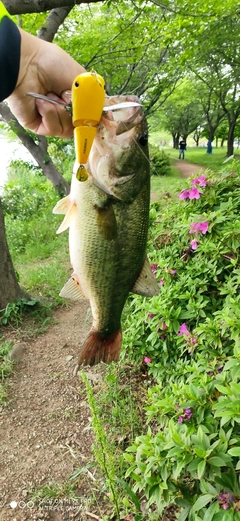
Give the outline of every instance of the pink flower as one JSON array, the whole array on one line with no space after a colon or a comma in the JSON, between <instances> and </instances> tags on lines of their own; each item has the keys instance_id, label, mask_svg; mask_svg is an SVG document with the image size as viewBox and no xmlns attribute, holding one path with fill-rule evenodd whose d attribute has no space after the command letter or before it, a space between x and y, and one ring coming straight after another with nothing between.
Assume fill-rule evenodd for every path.
<instances>
[{"instance_id":1,"label":"pink flower","mask_svg":"<svg viewBox=\"0 0 240 521\"><path fill-rule=\"evenodd\" d=\"M151 267L151 271L154 273L157 269L158 268L157 264L152 264Z\"/></svg>"},{"instance_id":2,"label":"pink flower","mask_svg":"<svg viewBox=\"0 0 240 521\"><path fill-rule=\"evenodd\" d=\"M178 336L186 335L190 335L190 333L188 329L186 324L184 322L180 327L179 329Z\"/></svg>"},{"instance_id":3,"label":"pink flower","mask_svg":"<svg viewBox=\"0 0 240 521\"><path fill-rule=\"evenodd\" d=\"M165 322L163 321L161 325L161 326L160 330L163 331L167 329L167 326Z\"/></svg>"},{"instance_id":4,"label":"pink flower","mask_svg":"<svg viewBox=\"0 0 240 521\"><path fill-rule=\"evenodd\" d=\"M196 240L194 240L196 239L192 240L190 244L191 244L192 250L196 250L198 246L198 244Z\"/></svg>"},{"instance_id":5,"label":"pink flower","mask_svg":"<svg viewBox=\"0 0 240 521\"><path fill-rule=\"evenodd\" d=\"M203 173L201 176L192 180L191 183L193 185L199 184L200 186L205 187L207 183L206 178L206 177Z\"/></svg>"},{"instance_id":6,"label":"pink flower","mask_svg":"<svg viewBox=\"0 0 240 521\"><path fill-rule=\"evenodd\" d=\"M154 318L155 314L151 313L149 313L148 316L149 319L152 320Z\"/></svg>"},{"instance_id":7,"label":"pink flower","mask_svg":"<svg viewBox=\"0 0 240 521\"><path fill-rule=\"evenodd\" d=\"M169 271L172 276L176 276L174 275L177 274L177 270L173 269L169 269L171 270Z\"/></svg>"},{"instance_id":8,"label":"pink flower","mask_svg":"<svg viewBox=\"0 0 240 521\"><path fill-rule=\"evenodd\" d=\"M179 423L183 423L185 420L190 421L193 416L191 409L192 408L186 408L183 413L183 415L179 416L178 421Z\"/></svg>"},{"instance_id":9,"label":"pink flower","mask_svg":"<svg viewBox=\"0 0 240 521\"><path fill-rule=\"evenodd\" d=\"M180 200L188 199L189 198L190 200L195 199L199 199L202 192L201 193L195 185L194 187L189 190L184 190L178 194Z\"/></svg>"},{"instance_id":10,"label":"pink flower","mask_svg":"<svg viewBox=\"0 0 240 521\"><path fill-rule=\"evenodd\" d=\"M198 188L194 187L193 188L189 190L189 198L190 200L195 199L200 199L201 192L199 192Z\"/></svg>"},{"instance_id":11,"label":"pink flower","mask_svg":"<svg viewBox=\"0 0 240 521\"><path fill-rule=\"evenodd\" d=\"M191 234L200 231L204 234L208 231L209 223L205 221L204 222L194 223L191 224L191 228L189 233Z\"/></svg>"},{"instance_id":12,"label":"pink flower","mask_svg":"<svg viewBox=\"0 0 240 521\"><path fill-rule=\"evenodd\" d=\"M164 284L164 278L160 279L160 286L163 286Z\"/></svg>"},{"instance_id":13,"label":"pink flower","mask_svg":"<svg viewBox=\"0 0 240 521\"><path fill-rule=\"evenodd\" d=\"M144 359L144 363L147 364L148 364L152 362L152 359L146 356Z\"/></svg>"},{"instance_id":14,"label":"pink flower","mask_svg":"<svg viewBox=\"0 0 240 521\"><path fill-rule=\"evenodd\" d=\"M209 223L207 222L200 222L199 224L198 222L198 227L199 231L200 231L204 234L206 234L207 230L208 232Z\"/></svg>"},{"instance_id":15,"label":"pink flower","mask_svg":"<svg viewBox=\"0 0 240 521\"><path fill-rule=\"evenodd\" d=\"M182 191L177 195L179 195L179 199L182 200L189 198L189 190L186 189Z\"/></svg>"}]
</instances>

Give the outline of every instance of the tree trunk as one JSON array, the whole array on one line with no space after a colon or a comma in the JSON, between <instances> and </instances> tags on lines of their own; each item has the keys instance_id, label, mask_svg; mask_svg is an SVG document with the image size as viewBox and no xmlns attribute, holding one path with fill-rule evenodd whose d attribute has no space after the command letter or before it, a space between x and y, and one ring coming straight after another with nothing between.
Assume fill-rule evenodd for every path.
<instances>
[{"instance_id":1,"label":"tree trunk","mask_svg":"<svg viewBox=\"0 0 240 521\"><path fill-rule=\"evenodd\" d=\"M234 132L236 124L236 122L234 119L233 121L229 121L229 126L227 144L227 157L229 157L233 155L234 153Z\"/></svg>"},{"instance_id":2,"label":"tree trunk","mask_svg":"<svg viewBox=\"0 0 240 521\"><path fill-rule=\"evenodd\" d=\"M213 142L214 138L214 134L217 127L209 126L209 130L208 139L209 141Z\"/></svg>"},{"instance_id":3,"label":"tree trunk","mask_svg":"<svg viewBox=\"0 0 240 521\"><path fill-rule=\"evenodd\" d=\"M179 139L180 135L178 134L172 134L173 142L173 147L174 149L178 149L179 145Z\"/></svg>"},{"instance_id":4,"label":"tree trunk","mask_svg":"<svg viewBox=\"0 0 240 521\"><path fill-rule=\"evenodd\" d=\"M65 195L69 193L69 185L63 177L56 168L51 158L48 153L47 148L48 144L46 138L43 136L38 136L38 144L36 144L32 137L29 134L20 124L15 117L11 112L6 103L2 102L0 105L0 113L9 126L16 134L23 144L35 159L37 163L41 168L44 174L51 182L60 195L60 196Z\"/></svg>"},{"instance_id":5,"label":"tree trunk","mask_svg":"<svg viewBox=\"0 0 240 521\"><path fill-rule=\"evenodd\" d=\"M12 302L21 298L29 298L26 292L21 289L18 283L17 278L13 266L6 238L4 222L4 218L2 209L1 200L0 201L0 279L1 283L0 296L0 308L1 310L5 308L9 302Z\"/></svg>"}]
</instances>

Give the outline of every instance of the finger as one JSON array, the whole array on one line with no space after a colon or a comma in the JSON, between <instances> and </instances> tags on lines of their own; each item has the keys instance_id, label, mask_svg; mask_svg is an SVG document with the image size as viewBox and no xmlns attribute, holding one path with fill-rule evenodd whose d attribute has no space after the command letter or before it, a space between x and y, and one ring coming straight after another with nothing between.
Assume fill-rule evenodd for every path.
<instances>
[{"instance_id":1,"label":"finger","mask_svg":"<svg viewBox=\"0 0 240 521\"><path fill-rule=\"evenodd\" d=\"M71 94L71 90L66 90L61 93L61 98L65 103L69 104L71 101L72 96Z\"/></svg>"},{"instance_id":2,"label":"finger","mask_svg":"<svg viewBox=\"0 0 240 521\"><path fill-rule=\"evenodd\" d=\"M65 108L59 105L54 105L46 101L40 100L36 100L36 106L39 113L41 117L41 120L37 130L36 129L37 134L42 135L55 136L59 137L66 138L72 137L73 133L72 119L70 114L66 110Z\"/></svg>"}]
</instances>

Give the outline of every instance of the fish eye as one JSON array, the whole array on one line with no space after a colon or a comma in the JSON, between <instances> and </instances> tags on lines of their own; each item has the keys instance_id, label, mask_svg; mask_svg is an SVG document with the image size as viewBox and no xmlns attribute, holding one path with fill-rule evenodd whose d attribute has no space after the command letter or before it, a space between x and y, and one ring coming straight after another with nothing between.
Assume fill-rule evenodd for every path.
<instances>
[{"instance_id":1,"label":"fish eye","mask_svg":"<svg viewBox=\"0 0 240 521\"><path fill-rule=\"evenodd\" d=\"M148 137L147 133L143 133L139 138L139 143L141 146L145 146L148 142Z\"/></svg>"},{"instance_id":2,"label":"fish eye","mask_svg":"<svg viewBox=\"0 0 240 521\"><path fill-rule=\"evenodd\" d=\"M75 87L79 87L79 82L77 80L75 83Z\"/></svg>"}]
</instances>

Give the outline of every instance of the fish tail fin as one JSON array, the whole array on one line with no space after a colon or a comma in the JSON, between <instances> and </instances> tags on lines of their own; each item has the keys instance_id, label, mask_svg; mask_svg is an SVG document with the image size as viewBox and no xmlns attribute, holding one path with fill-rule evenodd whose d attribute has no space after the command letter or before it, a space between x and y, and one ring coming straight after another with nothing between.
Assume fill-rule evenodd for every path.
<instances>
[{"instance_id":1,"label":"fish tail fin","mask_svg":"<svg viewBox=\"0 0 240 521\"><path fill-rule=\"evenodd\" d=\"M88 365L92 366L102 361L108 364L113 361L118 361L122 342L122 333L120 328L117 332L113 333L107 337L103 337L98 331L91 330L82 346L78 362L78 367L81 365Z\"/></svg>"}]
</instances>

